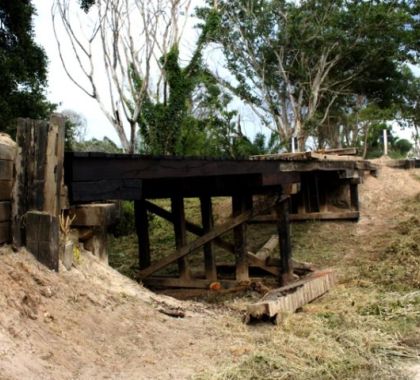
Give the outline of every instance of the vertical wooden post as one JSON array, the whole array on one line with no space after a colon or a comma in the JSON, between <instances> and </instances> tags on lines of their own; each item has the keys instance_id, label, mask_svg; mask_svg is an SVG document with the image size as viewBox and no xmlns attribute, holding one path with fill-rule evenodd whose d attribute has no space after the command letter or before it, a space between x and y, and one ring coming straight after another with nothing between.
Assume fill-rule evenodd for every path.
<instances>
[{"instance_id":1,"label":"vertical wooden post","mask_svg":"<svg viewBox=\"0 0 420 380\"><path fill-rule=\"evenodd\" d=\"M356 211L359 211L359 205L358 188L358 184L354 184L350 183L350 196L351 208Z\"/></svg>"},{"instance_id":2,"label":"vertical wooden post","mask_svg":"<svg viewBox=\"0 0 420 380\"><path fill-rule=\"evenodd\" d=\"M184 204L184 200L182 196L176 196L171 198L171 206L173 217L175 237L176 249L179 249L187 244L186 231L185 215ZM185 257L178 259L178 265L180 278L185 279L189 279L190 275L188 266L187 261Z\"/></svg>"},{"instance_id":3,"label":"vertical wooden post","mask_svg":"<svg viewBox=\"0 0 420 380\"><path fill-rule=\"evenodd\" d=\"M140 200L134 201L135 217L135 221L136 231L138 239L138 248L139 262L139 266L141 270L146 268L150 266L151 262L150 248L149 231L149 226L148 219L147 210L144 199Z\"/></svg>"},{"instance_id":4,"label":"vertical wooden post","mask_svg":"<svg viewBox=\"0 0 420 380\"><path fill-rule=\"evenodd\" d=\"M36 121L25 119L18 120L17 135L18 154L15 162L16 166L16 178L13 190L12 218L13 222L13 242L17 247L26 244L26 234L24 220L28 210L43 212L54 218L59 218L62 209L64 142L64 120L54 114L49 121ZM52 269L57 269L59 251L50 249L40 253L37 257L42 257L44 262ZM58 229L53 231L54 235L54 241L58 240Z\"/></svg>"},{"instance_id":5,"label":"vertical wooden post","mask_svg":"<svg viewBox=\"0 0 420 380\"><path fill-rule=\"evenodd\" d=\"M249 281L249 274L247 252L247 243L246 239L247 227L246 223L244 223L234 228L233 232L234 234L234 248L236 264L236 281ZM233 217L237 216L244 212L249 204L249 198L241 194L237 194L232 197L232 211Z\"/></svg>"},{"instance_id":6,"label":"vertical wooden post","mask_svg":"<svg viewBox=\"0 0 420 380\"><path fill-rule=\"evenodd\" d=\"M201 196L200 199L201 212L202 222L204 233L209 232L213 228L214 224L212 209L212 202L210 196ZM206 277L208 280L215 281L217 280L216 262L212 244L211 241L203 246L204 253L205 271Z\"/></svg>"},{"instance_id":7,"label":"vertical wooden post","mask_svg":"<svg viewBox=\"0 0 420 380\"><path fill-rule=\"evenodd\" d=\"M280 257L281 264L280 277L280 281L281 285L287 284L292 278L292 258L291 249L290 234L289 211L289 199L287 198L281 201L276 205L277 221L277 226L279 239Z\"/></svg>"}]
</instances>

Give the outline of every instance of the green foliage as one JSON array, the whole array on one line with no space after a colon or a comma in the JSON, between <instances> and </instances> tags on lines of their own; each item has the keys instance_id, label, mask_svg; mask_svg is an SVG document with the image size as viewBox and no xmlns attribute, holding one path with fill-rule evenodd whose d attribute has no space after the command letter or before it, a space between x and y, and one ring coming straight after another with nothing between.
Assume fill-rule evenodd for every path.
<instances>
[{"instance_id":1,"label":"green foliage","mask_svg":"<svg viewBox=\"0 0 420 380\"><path fill-rule=\"evenodd\" d=\"M45 99L44 88L46 86L47 62L43 49L36 44L33 39L34 35L32 21L32 17L34 13L34 8L29 0L14 1L0 0L0 71L1 75L0 88L0 130L6 130L11 124L11 120L18 117L26 117L35 119L46 118L54 107Z\"/></svg>"},{"instance_id":2,"label":"green foliage","mask_svg":"<svg viewBox=\"0 0 420 380\"><path fill-rule=\"evenodd\" d=\"M287 140L299 127L303 140L309 135L322 138L322 142L337 143L338 124L358 97L362 97L382 108L389 107L400 98L405 85L402 64L407 61L414 62L418 55L418 18L416 14L417 2L410 0L396 1L357 1L307 0L303 1L265 0L250 2L246 0L219 0L216 8L213 1L207 0L207 8L199 9L198 16L207 21L206 26L213 29L207 33L209 43L216 43L223 47L227 67L236 80L225 84L227 88L259 111L262 123L277 129L283 140ZM324 116L330 114L336 115L326 123Z\"/></svg>"},{"instance_id":3,"label":"green foliage","mask_svg":"<svg viewBox=\"0 0 420 380\"><path fill-rule=\"evenodd\" d=\"M136 229L135 229L134 206L133 202L129 201L122 201L120 204L120 216L117 225L113 226L112 231L115 237L127 236L135 233Z\"/></svg>"},{"instance_id":4,"label":"green foliage","mask_svg":"<svg viewBox=\"0 0 420 380\"><path fill-rule=\"evenodd\" d=\"M118 146L110 139L105 137L101 140L94 138L80 142L74 142L71 147L73 151L82 152L91 152L114 153L123 153L123 149Z\"/></svg>"}]
</instances>

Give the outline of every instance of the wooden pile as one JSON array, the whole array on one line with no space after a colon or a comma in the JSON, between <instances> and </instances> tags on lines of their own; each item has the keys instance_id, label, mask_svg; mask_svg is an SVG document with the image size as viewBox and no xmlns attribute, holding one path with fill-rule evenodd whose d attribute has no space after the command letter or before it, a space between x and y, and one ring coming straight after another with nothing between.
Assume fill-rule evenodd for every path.
<instances>
[{"instance_id":1,"label":"wooden pile","mask_svg":"<svg viewBox=\"0 0 420 380\"><path fill-rule=\"evenodd\" d=\"M14 169L14 163L16 152L16 145L8 135L0 133L0 244L9 242L11 234L11 204Z\"/></svg>"}]
</instances>

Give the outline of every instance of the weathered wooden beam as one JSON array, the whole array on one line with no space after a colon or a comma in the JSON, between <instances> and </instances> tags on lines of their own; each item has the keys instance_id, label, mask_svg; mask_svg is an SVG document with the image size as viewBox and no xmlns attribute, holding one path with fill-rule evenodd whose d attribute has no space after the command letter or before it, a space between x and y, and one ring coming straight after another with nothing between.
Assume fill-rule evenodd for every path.
<instances>
[{"instance_id":1,"label":"weathered wooden beam","mask_svg":"<svg viewBox=\"0 0 420 380\"><path fill-rule=\"evenodd\" d=\"M0 133L0 160L14 161L16 156L17 151L16 144L11 138L10 136L4 133Z\"/></svg>"},{"instance_id":2,"label":"weathered wooden beam","mask_svg":"<svg viewBox=\"0 0 420 380\"><path fill-rule=\"evenodd\" d=\"M167 266L180 258L184 257L198 249L208 242L211 241L236 227L241 224L248 221L252 216L252 211L249 210L236 217L231 219L222 225L213 227L213 230L198 238L187 245L179 249L174 253L152 264L147 268L139 272L139 278L142 279L148 277L154 273Z\"/></svg>"},{"instance_id":3,"label":"weathered wooden beam","mask_svg":"<svg viewBox=\"0 0 420 380\"><path fill-rule=\"evenodd\" d=\"M10 241L10 222L8 221L2 221L4 222L0 222L0 244L7 243Z\"/></svg>"},{"instance_id":4,"label":"weathered wooden beam","mask_svg":"<svg viewBox=\"0 0 420 380\"><path fill-rule=\"evenodd\" d=\"M148 219L146 201L142 199L143 200L134 201L135 217L135 221L136 231L138 239L138 246L139 266L141 270L146 268L150 266L151 262L150 244L149 229L149 223Z\"/></svg>"},{"instance_id":5,"label":"weathered wooden beam","mask_svg":"<svg viewBox=\"0 0 420 380\"><path fill-rule=\"evenodd\" d=\"M5 201L1 201L0 204L0 222L9 221L11 216L11 202Z\"/></svg>"},{"instance_id":6,"label":"weathered wooden beam","mask_svg":"<svg viewBox=\"0 0 420 380\"><path fill-rule=\"evenodd\" d=\"M188 279L174 278L162 276L152 276L154 277L149 277L142 280L143 284L150 287L161 288L180 288L203 289L209 289L213 281L206 279L200 279L192 278ZM218 282L223 289L227 289L235 287L237 284L237 280L220 280L216 282Z\"/></svg>"},{"instance_id":7,"label":"weathered wooden beam","mask_svg":"<svg viewBox=\"0 0 420 380\"><path fill-rule=\"evenodd\" d=\"M309 213L293 214L289 214L289 218L290 222L294 222L316 220L357 220L361 214L357 211L344 211L342 212L329 212ZM260 215L253 218L247 223L252 224L273 224L277 223L277 218L270 214L266 215Z\"/></svg>"},{"instance_id":8,"label":"weathered wooden beam","mask_svg":"<svg viewBox=\"0 0 420 380\"><path fill-rule=\"evenodd\" d=\"M279 277L280 273L280 269L279 267L271 266L267 265L266 260L259 257L255 254L248 252L247 254L247 258L249 267L256 267L261 269L277 277Z\"/></svg>"},{"instance_id":9,"label":"weathered wooden beam","mask_svg":"<svg viewBox=\"0 0 420 380\"><path fill-rule=\"evenodd\" d=\"M204 265L206 277L208 280L215 281L217 280L216 260L211 240L203 246L204 256ZM200 199L200 206L202 221L203 229L204 233L210 232L214 227L212 204L211 197L209 196L202 196Z\"/></svg>"},{"instance_id":10,"label":"weathered wooden beam","mask_svg":"<svg viewBox=\"0 0 420 380\"><path fill-rule=\"evenodd\" d=\"M265 316L273 320L277 323L280 319L281 313L292 313L306 304L321 296L334 286L337 280L334 270L326 270L324 271L316 272L304 279L284 287L270 291L258 302L247 307L247 312L245 321L249 322L253 319L260 319Z\"/></svg>"},{"instance_id":11,"label":"weathered wooden beam","mask_svg":"<svg viewBox=\"0 0 420 380\"><path fill-rule=\"evenodd\" d=\"M356 184L351 183L349 186L350 186L350 202L352 210L356 211L358 214L359 208L359 204L358 189L358 185Z\"/></svg>"},{"instance_id":12,"label":"weathered wooden beam","mask_svg":"<svg viewBox=\"0 0 420 380\"><path fill-rule=\"evenodd\" d=\"M285 285L293 279L292 254L291 247L290 234L289 211L289 200L283 200L276 205L277 227L279 239L279 247L281 263L281 269L280 273L279 280L282 285Z\"/></svg>"},{"instance_id":13,"label":"weathered wooden beam","mask_svg":"<svg viewBox=\"0 0 420 380\"><path fill-rule=\"evenodd\" d=\"M70 210L70 214L75 217L75 218L72 224L74 226L80 227L89 226L109 226L115 223L117 218L117 205L114 203L99 203L95 204L85 204L77 205Z\"/></svg>"},{"instance_id":14,"label":"weathered wooden beam","mask_svg":"<svg viewBox=\"0 0 420 380\"><path fill-rule=\"evenodd\" d=\"M148 210L156 215L161 217L169 222L174 223L174 219L172 213L164 209L149 201L145 201L145 204ZM203 228L187 220L186 219L185 223L187 231L188 231L198 236L204 235L205 233ZM233 244L226 241L219 237L217 237L212 241L217 245L222 248L234 254L234 249Z\"/></svg>"},{"instance_id":15,"label":"weathered wooden beam","mask_svg":"<svg viewBox=\"0 0 420 380\"><path fill-rule=\"evenodd\" d=\"M13 161L3 160L0 159L0 180L12 180L14 175L13 172ZM1 150L1 146L0 148Z\"/></svg>"},{"instance_id":16,"label":"weathered wooden beam","mask_svg":"<svg viewBox=\"0 0 420 380\"><path fill-rule=\"evenodd\" d=\"M236 281L247 281L249 278L248 262L247 249L247 227L245 223L237 225L233 230L234 238L235 261L236 267ZM232 213L233 217L240 215L248 209L252 209L249 204L249 200L250 196L245 195L241 194L237 194L232 197Z\"/></svg>"},{"instance_id":17,"label":"weathered wooden beam","mask_svg":"<svg viewBox=\"0 0 420 380\"><path fill-rule=\"evenodd\" d=\"M13 181L11 180L0 180L0 200L10 200L12 197L12 193Z\"/></svg>"},{"instance_id":18,"label":"weathered wooden beam","mask_svg":"<svg viewBox=\"0 0 420 380\"><path fill-rule=\"evenodd\" d=\"M173 224L175 236L175 245L177 250L181 249L187 245L187 241L185 219L185 215L184 200L182 196L179 196L171 198L171 208L174 219L174 224ZM186 257L184 256L177 259L180 278L184 279L188 279L190 276L190 271L188 267L188 263Z\"/></svg>"},{"instance_id":19,"label":"weathered wooden beam","mask_svg":"<svg viewBox=\"0 0 420 380\"><path fill-rule=\"evenodd\" d=\"M59 226L58 217L53 216L45 212L35 211L30 211L25 214L26 224L26 247L38 260L49 268L58 271L59 249Z\"/></svg>"},{"instance_id":20,"label":"weathered wooden beam","mask_svg":"<svg viewBox=\"0 0 420 380\"><path fill-rule=\"evenodd\" d=\"M265 262L271 255L278 246L279 242L279 238L278 235L272 235L266 243L256 252L256 256Z\"/></svg>"}]
</instances>

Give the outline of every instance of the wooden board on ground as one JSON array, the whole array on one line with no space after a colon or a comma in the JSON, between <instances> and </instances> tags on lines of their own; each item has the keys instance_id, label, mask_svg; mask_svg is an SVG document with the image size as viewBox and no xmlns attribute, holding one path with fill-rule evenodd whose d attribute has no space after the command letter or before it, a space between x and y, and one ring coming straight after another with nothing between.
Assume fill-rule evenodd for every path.
<instances>
[{"instance_id":1,"label":"wooden board on ground","mask_svg":"<svg viewBox=\"0 0 420 380\"><path fill-rule=\"evenodd\" d=\"M269 292L258 302L247 307L246 322L249 322L253 319L261 319L265 317L274 320L283 313L292 313L306 304L321 296L331 289L337 281L335 271L330 269L316 272L306 278L281 288L275 289Z\"/></svg>"}]
</instances>

